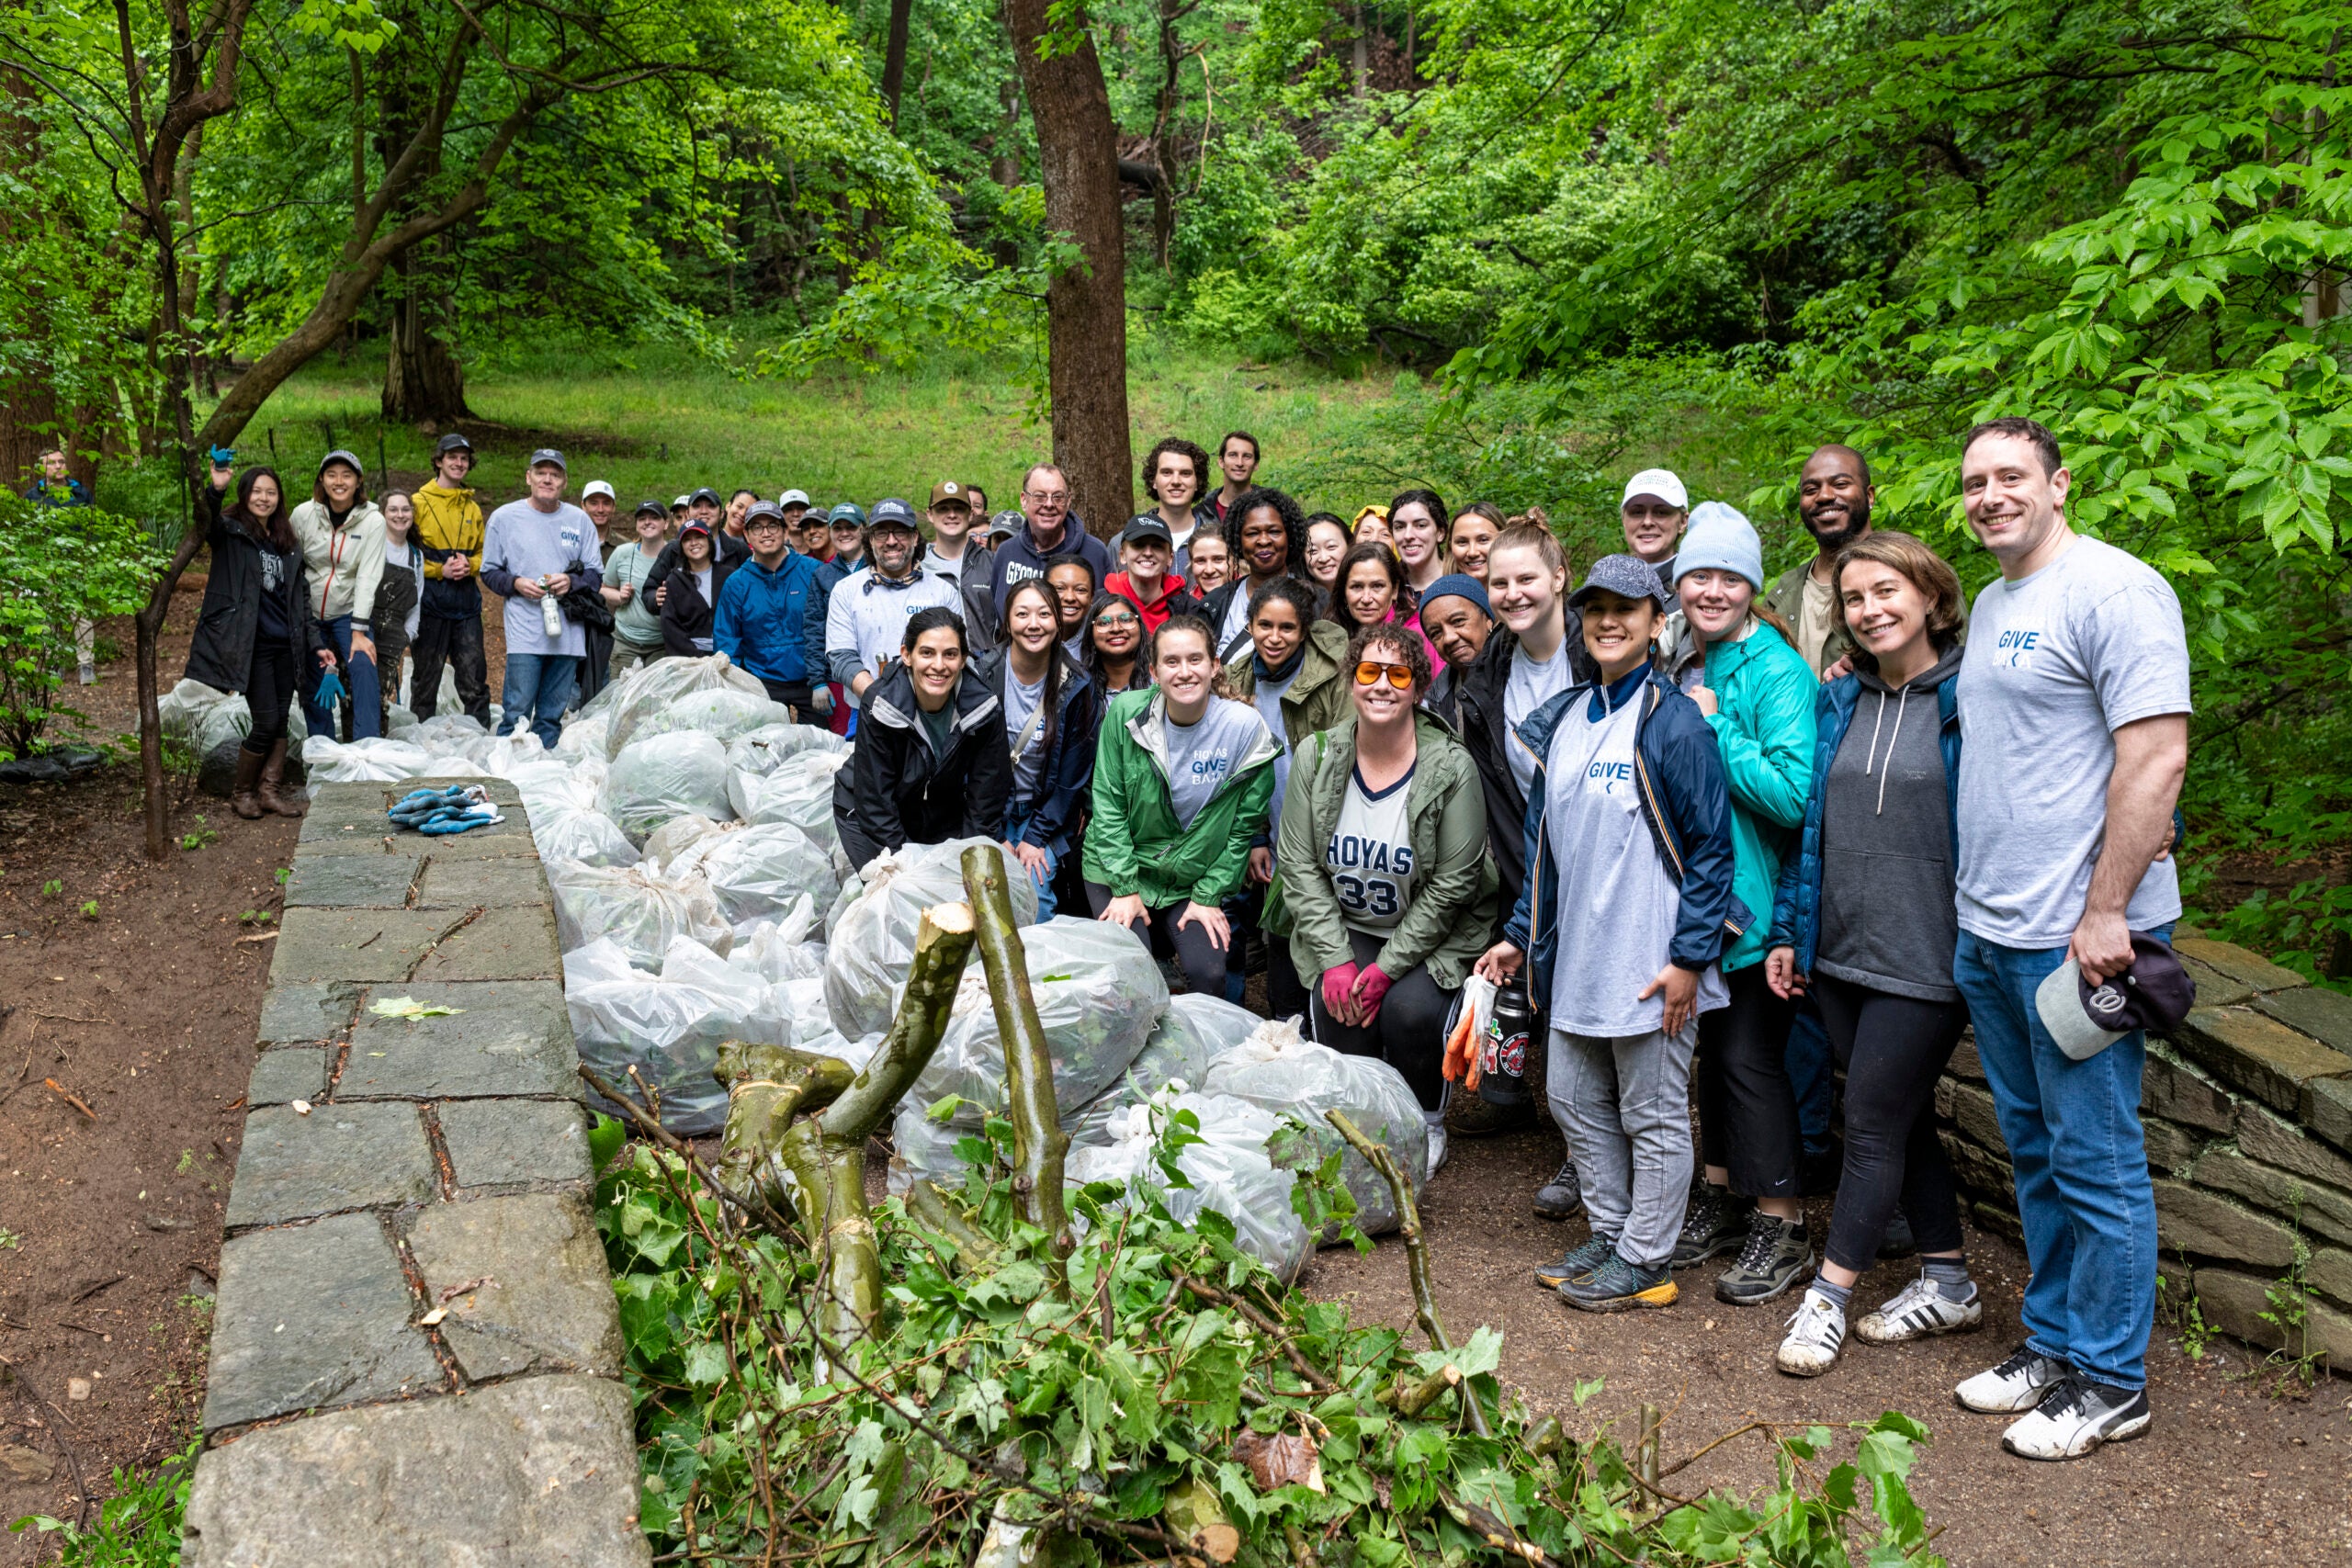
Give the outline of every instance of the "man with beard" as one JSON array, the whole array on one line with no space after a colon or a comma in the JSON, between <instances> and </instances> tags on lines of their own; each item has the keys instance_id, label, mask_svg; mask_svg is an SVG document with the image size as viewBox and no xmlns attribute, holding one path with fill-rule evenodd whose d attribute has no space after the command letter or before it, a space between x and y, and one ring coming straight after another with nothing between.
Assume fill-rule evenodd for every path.
<instances>
[{"instance_id":1,"label":"man with beard","mask_svg":"<svg viewBox=\"0 0 2352 1568\"><path fill-rule=\"evenodd\" d=\"M1807 460L1799 477L1798 505L1801 521L1816 542L1816 555L1804 565L1783 572L1772 584L1763 602L1795 630L1794 646L1817 674L1853 650L1853 641L1836 600L1831 573L1838 552L1870 534L1874 491L1864 457L1849 446L1832 444L1820 446Z\"/></svg>"}]
</instances>

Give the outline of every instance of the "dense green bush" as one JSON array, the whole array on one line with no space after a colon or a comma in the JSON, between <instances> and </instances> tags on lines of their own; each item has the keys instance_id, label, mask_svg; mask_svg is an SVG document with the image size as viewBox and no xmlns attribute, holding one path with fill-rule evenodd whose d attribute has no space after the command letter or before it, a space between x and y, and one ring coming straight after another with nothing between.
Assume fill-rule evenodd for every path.
<instances>
[{"instance_id":1,"label":"dense green bush","mask_svg":"<svg viewBox=\"0 0 2352 1568\"><path fill-rule=\"evenodd\" d=\"M152 536L137 523L95 507L51 509L9 495L0 495L0 747L11 759L41 750L52 721L60 716L84 716L58 704L59 689L74 672L76 621L131 613L142 604L165 559Z\"/></svg>"}]
</instances>

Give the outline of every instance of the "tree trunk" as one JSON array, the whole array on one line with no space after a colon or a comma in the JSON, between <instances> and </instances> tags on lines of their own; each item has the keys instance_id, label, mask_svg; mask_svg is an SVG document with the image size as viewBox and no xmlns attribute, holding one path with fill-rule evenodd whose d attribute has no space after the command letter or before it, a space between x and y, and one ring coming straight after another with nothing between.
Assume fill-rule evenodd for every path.
<instances>
[{"instance_id":1,"label":"tree trunk","mask_svg":"<svg viewBox=\"0 0 2352 1568\"><path fill-rule=\"evenodd\" d=\"M444 342L431 330L430 288L413 248L393 261L401 289L392 311L386 373L380 401L381 414L387 423L448 424L472 414L466 400L462 367Z\"/></svg>"},{"instance_id":2,"label":"tree trunk","mask_svg":"<svg viewBox=\"0 0 2352 1568\"><path fill-rule=\"evenodd\" d=\"M1007 13L1039 148L1048 231L1080 248L1080 262L1056 271L1047 289L1048 375L1055 459L1070 480L1074 508L1098 536L1108 537L1123 527L1135 508L1127 396L1124 234L1114 127L1101 66L1082 8L1067 22L1072 32L1058 31L1047 0L1007 0Z\"/></svg>"},{"instance_id":3,"label":"tree trunk","mask_svg":"<svg viewBox=\"0 0 2352 1568\"><path fill-rule=\"evenodd\" d=\"M1065 1158L1069 1140L1059 1125L1051 1057L1032 992L1025 956L1006 884L1005 856L1000 845L989 844L966 850L961 858L962 877L973 916L1005 1061L1009 1116L1014 1131L1015 1157L1012 1186L1023 1218L1046 1235L1057 1265L1075 1247L1064 1196Z\"/></svg>"},{"instance_id":4,"label":"tree trunk","mask_svg":"<svg viewBox=\"0 0 2352 1568\"><path fill-rule=\"evenodd\" d=\"M880 89L888 109L891 128L895 132L899 119L899 107L909 46L911 0L891 0Z\"/></svg>"}]
</instances>

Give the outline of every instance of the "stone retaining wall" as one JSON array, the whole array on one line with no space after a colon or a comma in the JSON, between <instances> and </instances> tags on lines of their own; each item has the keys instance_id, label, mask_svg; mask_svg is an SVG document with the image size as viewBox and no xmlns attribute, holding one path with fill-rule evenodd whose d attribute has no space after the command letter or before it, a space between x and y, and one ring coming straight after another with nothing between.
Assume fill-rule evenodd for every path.
<instances>
[{"instance_id":1,"label":"stone retaining wall","mask_svg":"<svg viewBox=\"0 0 2352 1568\"><path fill-rule=\"evenodd\" d=\"M2198 1006L2171 1038L2150 1041L2142 1106L2157 1205L2165 1301L2177 1311L2193 1295L2207 1325L2266 1348L2280 1348L2282 1332L2260 1314L2274 1311L2269 1293L2294 1269L2298 1237L2308 1250L2305 1341L2290 1348L2322 1353L2334 1367L2352 1368L2352 997L2311 986L2298 976L2235 945L2183 935L2175 943L2197 984ZM1935 1096L1941 1132L1977 1224L2018 1236L2011 1168L1973 1043L1964 1039Z\"/></svg>"},{"instance_id":2,"label":"stone retaining wall","mask_svg":"<svg viewBox=\"0 0 2352 1568\"><path fill-rule=\"evenodd\" d=\"M505 823L439 840L388 829L384 808L417 784L322 785L301 832L262 1019L243 1141L229 1203L203 1423L208 1439L187 1506L185 1562L198 1568L643 1565L650 1552L637 1519L637 1466L615 1294L589 1211L590 1161L549 895L520 804L503 781L486 781ZM413 1021L373 1014L372 1003L401 995L458 1010Z\"/></svg>"}]
</instances>

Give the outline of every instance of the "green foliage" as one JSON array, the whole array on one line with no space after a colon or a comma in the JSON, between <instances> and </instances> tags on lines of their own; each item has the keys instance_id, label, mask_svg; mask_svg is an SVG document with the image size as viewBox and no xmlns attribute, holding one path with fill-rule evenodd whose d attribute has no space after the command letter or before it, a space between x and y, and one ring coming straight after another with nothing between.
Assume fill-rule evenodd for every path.
<instances>
[{"instance_id":1,"label":"green foliage","mask_svg":"<svg viewBox=\"0 0 2352 1568\"><path fill-rule=\"evenodd\" d=\"M1068 1299L1054 1292L1045 1238L1016 1219L1001 1148L1010 1130L996 1122L964 1147L980 1162L961 1195L993 1256L972 1266L893 1200L876 1217L887 1303L873 1337L852 1348L820 1345L812 1323L818 1269L796 1245L764 1232L732 1235L719 1203L676 1157L639 1145L623 1155L617 1125L594 1133L598 1221L615 1272L640 1442L642 1519L657 1553L965 1567L993 1524L1045 1530L1058 1561L1166 1558L1172 1517L1221 1514L1240 1532L1245 1562L1290 1562L1292 1534L1325 1542L1325 1559L1378 1565L1510 1560L1485 1538L1499 1529L1566 1562L1939 1562L1905 1480L1927 1432L1899 1414L1840 1432L1818 1427L1773 1434L1778 1479L1753 1499L1715 1495L1660 1512L1604 1427L1588 1442L1532 1445L1536 1417L1499 1384L1502 1337L1483 1328L1452 1352L1411 1349L1405 1336L1285 1287L1233 1245L1231 1224L1209 1210L1193 1230L1171 1222L1155 1183L1098 1183L1072 1195L1084 1237L1067 1262ZM1464 1380L1410 1418L1397 1413L1396 1393L1451 1363ZM1280 1436L1300 1440L1316 1467L1251 1469L1250 1444ZM1336 1386L1319 1392L1299 1374L1268 1324ZM1193 1132L1179 1122L1166 1130L1164 1155Z\"/></svg>"},{"instance_id":2,"label":"green foliage","mask_svg":"<svg viewBox=\"0 0 2352 1568\"><path fill-rule=\"evenodd\" d=\"M31 1530L39 1537L53 1537L60 1568L176 1568L181 1561L182 1523L196 1462L204 1444L198 1439L148 1477L119 1467L112 1474L112 1496L98 1506L96 1522L87 1529L43 1515L17 1518L9 1528L14 1534Z\"/></svg>"},{"instance_id":3,"label":"green foliage","mask_svg":"<svg viewBox=\"0 0 2352 1568\"><path fill-rule=\"evenodd\" d=\"M40 750L51 722L60 713L74 714L57 705L58 691L75 668L74 621L129 613L142 604L164 561L147 535L135 523L94 508L55 510L0 493L0 580L9 590L0 600L0 747L12 758Z\"/></svg>"}]
</instances>

